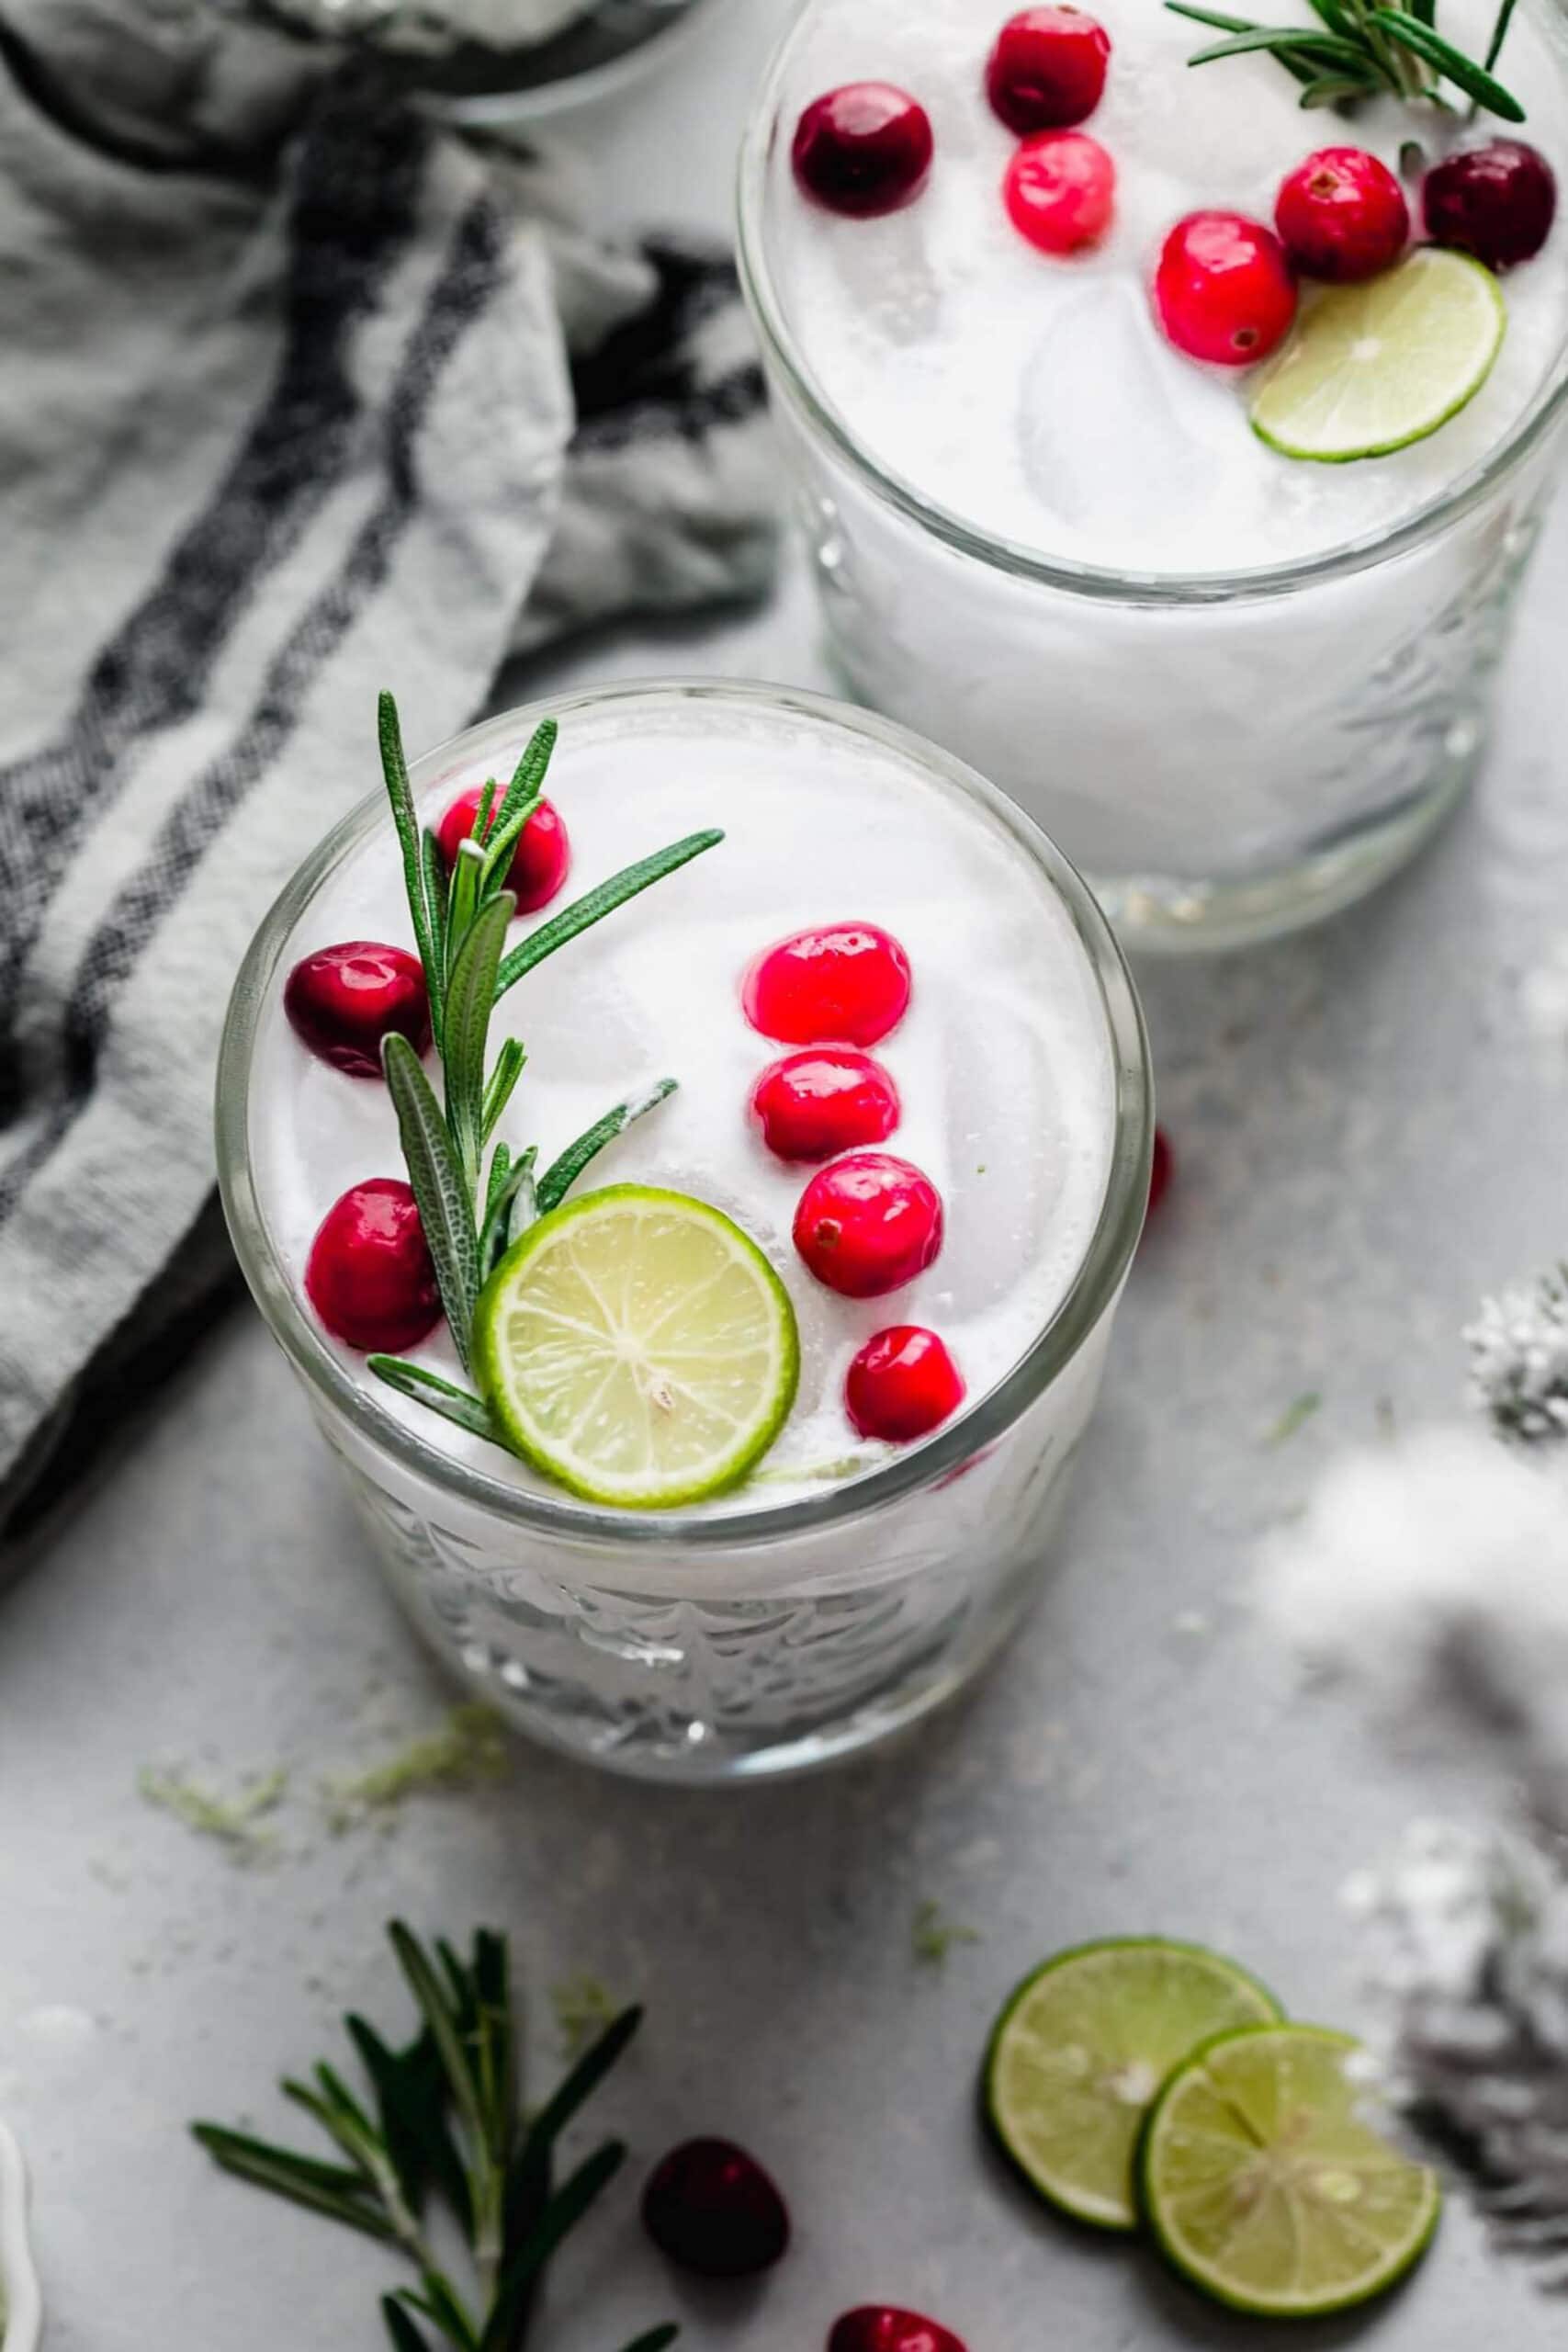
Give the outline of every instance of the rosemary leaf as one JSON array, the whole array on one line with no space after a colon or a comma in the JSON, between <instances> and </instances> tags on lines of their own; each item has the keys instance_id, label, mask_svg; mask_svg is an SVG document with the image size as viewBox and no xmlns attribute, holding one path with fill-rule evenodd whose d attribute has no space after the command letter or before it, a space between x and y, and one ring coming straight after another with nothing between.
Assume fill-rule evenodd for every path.
<instances>
[{"instance_id":1,"label":"rosemary leaf","mask_svg":"<svg viewBox=\"0 0 1568 2352\"><path fill-rule=\"evenodd\" d=\"M538 1214L535 1170L537 1155L536 1147L530 1147L519 1163L520 1180L513 1190L505 1227L505 1246L511 1248L537 1218Z\"/></svg>"},{"instance_id":2,"label":"rosemary leaf","mask_svg":"<svg viewBox=\"0 0 1568 2352\"><path fill-rule=\"evenodd\" d=\"M506 2241L509 2248L519 2245L535 2224L548 2198L551 2153L558 2139L624 2052L641 2025L643 2011L634 2006L620 2014L581 2056L528 2126L512 2168L507 2188Z\"/></svg>"},{"instance_id":3,"label":"rosemary leaf","mask_svg":"<svg viewBox=\"0 0 1568 2352\"><path fill-rule=\"evenodd\" d=\"M434 1001L439 979L431 921L425 897L425 884L418 821L410 785L396 702L390 692L382 691L378 699L378 737L383 775L401 848L407 896L415 937L426 977L427 993Z\"/></svg>"},{"instance_id":4,"label":"rosemary leaf","mask_svg":"<svg viewBox=\"0 0 1568 2352\"><path fill-rule=\"evenodd\" d=\"M1279 28L1258 27L1197 51L1187 62L1192 67L1254 51L1274 52L1288 66L1295 62L1353 65L1360 72L1366 65L1366 52L1355 43L1325 31L1318 32L1306 28Z\"/></svg>"},{"instance_id":5,"label":"rosemary leaf","mask_svg":"<svg viewBox=\"0 0 1568 2352\"><path fill-rule=\"evenodd\" d=\"M448 2281L440 2272L427 2270L422 2277L422 2292L407 2289L400 2290L399 2301L434 2321L457 2352L478 2352L479 2338L473 2323Z\"/></svg>"},{"instance_id":6,"label":"rosemary leaf","mask_svg":"<svg viewBox=\"0 0 1568 2352\"><path fill-rule=\"evenodd\" d=\"M1341 106L1368 96L1365 83L1357 79L1325 76L1304 84L1298 103L1304 109Z\"/></svg>"},{"instance_id":7,"label":"rosemary leaf","mask_svg":"<svg viewBox=\"0 0 1568 2352\"><path fill-rule=\"evenodd\" d=\"M528 972L552 954L648 888L717 844L723 838L722 831L711 829L694 833L627 867L543 923L502 961L494 992L498 1000Z\"/></svg>"},{"instance_id":8,"label":"rosemary leaf","mask_svg":"<svg viewBox=\"0 0 1568 2352\"><path fill-rule=\"evenodd\" d=\"M1324 24L1336 35L1353 40L1355 37L1355 17L1340 5L1340 0L1309 0L1309 4Z\"/></svg>"},{"instance_id":9,"label":"rosemary leaf","mask_svg":"<svg viewBox=\"0 0 1568 2352\"><path fill-rule=\"evenodd\" d=\"M471 835L461 842L453 865L448 891L446 943L446 967L449 980L480 903L479 880L484 870L485 852Z\"/></svg>"},{"instance_id":10,"label":"rosemary leaf","mask_svg":"<svg viewBox=\"0 0 1568 2352\"><path fill-rule=\"evenodd\" d=\"M367 1359L369 1370L400 1394L429 1408L467 1432L505 1448L506 1439L481 1398L448 1382L428 1369L407 1361L381 1354L372 1354Z\"/></svg>"},{"instance_id":11,"label":"rosemary leaf","mask_svg":"<svg viewBox=\"0 0 1568 2352\"><path fill-rule=\"evenodd\" d=\"M519 1200L525 1201L525 1222L518 1233L536 1217L533 1177L536 1148L532 1148L510 1169L502 1184L493 1193L479 1240L479 1266L481 1282L488 1280L513 1240L520 1236L511 1230L511 1213Z\"/></svg>"},{"instance_id":12,"label":"rosemary leaf","mask_svg":"<svg viewBox=\"0 0 1568 2352\"><path fill-rule=\"evenodd\" d=\"M661 1079L643 1095L615 1106L571 1143L537 1180L537 1210L545 1216L557 1206L593 1158L636 1121L662 1103L676 1089L677 1081L671 1078Z\"/></svg>"},{"instance_id":13,"label":"rosemary leaf","mask_svg":"<svg viewBox=\"0 0 1568 2352\"><path fill-rule=\"evenodd\" d=\"M1517 0L1502 0L1483 62L1488 73L1497 62L1509 28ZM1423 20L1430 25L1434 18L1424 10L1418 10L1423 16Z\"/></svg>"},{"instance_id":14,"label":"rosemary leaf","mask_svg":"<svg viewBox=\"0 0 1568 2352\"><path fill-rule=\"evenodd\" d=\"M359 2172L330 2165L213 2124L202 2122L192 2126L193 2135L224 2171L378 2240L394 2244L397 2235L389 2218L370 2198L369 2186Z\"/></svg>"},{"instance_id":15,"label":"rosemary leaf","mask_svg":"<svg viewBox=\"0 0 1568 2352\"><path fill-rule=\"evenodd\" d=\"M1255 21L1237 17L1192 4L1192 0L1166 0L1166 5L1171 13L1214 28L1238 33L1259 28Z\"/></svg>"},{"instance_id":16,"label":"rosemary leaf","mask_svg":"<svg viewBox=\"0 0 1568 2352\"><path fill-rule=\"evenodd\" d=\"M442 1049L446 967L446 921L447 883L437 836L432 828L424 827L421 839L423 874L431 922L435 979L432 994L430 967L426 967L427 993L432 995L431 1009L433 1035L438 1054Z\"/></svg>"},{"instance_id":17,"label":"rosemary leaf","mask_svg":"<svg viewBox=\"0 0 1568 2352\"><path fill-rule=\"evenodd\" d=\"M444 2093L438 2058L429 2034L422 2032L405 2051L391 2050L364 2018L352 2013L344 2018L345 2029L376 2094L382 2142L395 2168L404 2202L415 2216L423 2211L428 2188L436 2185L462 2221L466 2212L466 2181L446 2127Z\"/></svg>"},{"instance_id":18,"label":"rosemary leaf","mask_svg":"<svg viewBox=\"0 0 1568 2352\"><path fill-rule=\"evenodd\" d=\"M548 718L538 725L524 752L495 815L491 838L513 819L519 808L538 798L558 735L558 723Z\"/></svg>"},{"instance_id":19,"label":"rosemary leaf","mask_svg":"<svg viewBox=\"0 0 1568 2352\"><path fill-rule=\"evenodd\" d=\"M1526 119L1525 109L1490 74L1444 40L1437 31L1403 9L1380 6L1371 9L1370 22L1424 62L1431 66L1482 106L1506 121L1519 123Z\"/></svg>"},{"instance_id":20,"label":"rosemary leaf","mask_svg":"<svg viewBox=\"0 0 1568 2352\"><path fill-rule=\"evenodd\" d=\"M466 1369L468 1365L473 1312L478 1294L478 1246L469 1189L465 1189L443 1114L411 1043L398 1032L389 1032L382 1040L382 1068L398 1118L402 1149L454 1341Z\"/></svg>"},{"instance_id":21,"label":"rosemary leaf","mask_svg":"<svg viewBox=\"0 0 1568 2352\"><path fill-rule=\"evenodd\" d=\"M494 1005L496 973L515 900L504 891L489 901L472 920L450 971L446 1008L444 1066L446 1122L470 1202L478 1187L481 1149L485 1134L486 1060L489 1027ZM514 1084L519 1062L512 1072Z\"/></svg>"},{"instance_id":22,"label":"rosemary leaf","mask_svg":"<svg viewBox=\"0 0 1568 2352\"><path fill-rule=\"evenodd\" d=\"M496 780L491 776L484 785L470 831L470 837L482 846L487 845L497 789Z\"/></svg>"},{"instance_id":23,"label":"rosemary leaf","mask_svg":"<svg viewBox=\"0 0 1568 2352\"><path fill-rule=\"evenodd\" d=\"M402 1921L392 1921L388 1931L400 1966L435 2043L453 2103L477 2136L482 2136L482 2123L478 2095L459 2026L446 1989L442 1985L423 1946Z\"/></svg>"},{"instance_id":24,"label":"rosemary leaf","mask_svg":"<svg viewBox=\"0 0 1568 2352\"><path fill-rule=\"evenodd\" d=\"M414 2324L396 2296L387 2295L381 2299L381 2309L395 2352L431 2352L427 2340Z\"/></svg>"},{"instance_id":25,"label":"rosemary leaf","mask_svg":"<svg viewBox=\"0 0 1568 2352\"><path fill-rule=\"evenodd\" d=\"M644 2334L625 2348L625 2352L663 2352L679 2338L680 2329L676 2324L667 2324Z\"/></svg>"},{"instance_id":26,"label":"rosemary leaf","mask_svg":"<svg viewBox=\"0 0 1568 2352\"><path fill-rule=\"evenodd\" d=\"M480 1147L488 1144L525 1067L526 1056L520 1040L512 1036L503 1042L485 1088L480 1122ZM492 1169L491 1184L495 1181Z\"/></svg>"},{"instance_id":27,"label":"rosemary leaf","mask_svg":"<svg viewBox=\"0 0 1568 2352\"><path fill-rule=\"evenodd\" d=\"M487 1224L503 1190L512 1166L511 1148L502 1141L496 1148L491 1159L487 1184L483 1222Z\"/></svg>"},{"instance_id":28,"label":"rosemary leaf","mask_svg":"<svg viewBox=\"0 0 1568 2352\"><path fill-rule=\"evenodd\" d=\"M625 2144L612 2140L578 2166L550 2199L515 2252L510 2256L499 2283L491 2312L480 2341L479 2352L513 2352L519 2320L526 2310L530 2295L551 2256L618 2171L626 2156Z\"/></svg>"},{"instance_id":29,"label":"rosemary leaf","mask_svg":"<svg viewBox=\"0 0 1568 2352\"><path fill-rule=\"evenodd\" d=\"M481 899L495 886L498 876L503 879L510 867L516 843L534 812L536 802L536 796L523 801L506 820L496 824L485 844L485 860L480 881Z\"/></svg>"}]
</instances>

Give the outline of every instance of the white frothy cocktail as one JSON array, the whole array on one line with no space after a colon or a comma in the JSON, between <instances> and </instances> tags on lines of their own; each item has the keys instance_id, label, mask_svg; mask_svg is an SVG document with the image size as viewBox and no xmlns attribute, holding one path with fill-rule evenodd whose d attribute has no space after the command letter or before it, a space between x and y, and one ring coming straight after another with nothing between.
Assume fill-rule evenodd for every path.
<instances>
[{"instance_id":1,"label":"white frothy cocktail","mask_svg":"<svg viewBox=\"0 0 1568 2352\"><path fill-rule=\"evenodd\" d=\"M1568 329L1568 273L1556 242L1504 278L1507 333L1483 389L1440 431L1391 454L1338 466L1284 458L1248 430L1248 376L1197 365L1161 335L1149 294L1163 239L1183 215L1220 208L1271 221L1278 187L1314 147L1349 141L1404 174L1418 222L1413 139L1428 164L1499 125L1382 97L1344 119L1298 106L1299 85L1267 54L1188 67L1202 30L1147 0L1094 6L1111 44L1103 96L1083 126L1115 161L1115 212L1102 238L1070 256L1043 254L1017 232L998 192L1018 140L986 104L985 60L1001 24L964 0L815 0L786 40L763 93L743 165L742 232L749 284L806 493L805 514L836 650L857 692L968 756L1036 814L1103 888L1116 920L1149 940L1235 936L1310 917L1373 881L1446 805L1472 762L1506 599L1534 534L1545 458L1531 428L1560 386ZM804 194L790 163L795 126L822 92L868 78L897 85L928 112L935 154L917 198L879 218L844 218ZM1559 8L1521 0L1503 54L1509 82L1529 102L1525 135L1553 164L1568 164L1568 94ZM1495 11L1488 0L1442 0L1443 30L1461 48L1483 51ZM1322 28L1303 0L1258 13ZM1517 449L1483 496L1473 487Z\"/></svg>"},{"instance_id":2,"label":"white frothy cocktail","mask_svg":"<svg viewBox=\"0 0 1568 2352\"><path fill-rule=\"evenodd\" d=\"M256 1294L300 1367L400 1587L450 1653L532 1729L645 1770L706 1775L854 1746L939 1696L994 1645L1023 1603L1089 1406L1146 1179L1146 1092L1135 1011L1108 939L1070 875L994 794L897 733L804 698L699 688L621 690L567 705L548 786L571 838L570 898L589 891L637 855L710 823L724 842L539 965L498 1006L496 1036L516 1033L529 1059L498 1134L553 1154L615 1102L673 1076L679 1090L607 1149L581 1187L644 1183L693 1194L728 1214L759 1245L790 1293L801 1339L800 1389L777 1442L745 1483L670 1517L584 1508L520 1459L439 1419L380 1383L313 1312L304 1281L315 1235L344 1188L403 1172L393 1105L380 1080L349 1078L306 1048L284 1011L284 982L299 959L345 939L412 945L395 836L378 810L296 888L243 976L223 1079L242 1160L226 1180L231 1217ZM872 1050L897 1089L898 1123L884 1142L935 1184L945 1210L941 1253L891 1295L844 1297L816 1281L791 1238L810 1167L771 1153L747 1107L760 1074L788 1048L759 1034L742 1010L741 982L759 953L787 933L834 922L885 927L903 945L914 979L908 1012ZM964 1379L963 1407L919 1447L865 1441L845 1416L845 1372L871 1333L896 1322L939 1331ZM515 759L532 726L526 714L475 731L414 772L424 820ZM450 1337L441 1325L407 1354L460 1381Z\"/></svg>"}]
</instances>

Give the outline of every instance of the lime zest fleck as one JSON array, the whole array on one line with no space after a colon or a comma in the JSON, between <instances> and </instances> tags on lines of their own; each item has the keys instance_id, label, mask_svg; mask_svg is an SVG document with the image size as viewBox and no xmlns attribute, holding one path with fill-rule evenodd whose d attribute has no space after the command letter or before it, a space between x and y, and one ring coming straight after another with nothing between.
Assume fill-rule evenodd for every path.
<instances>
[{"instance_id":1,"label":"lime zest fleck","mask_svg":"<svg viewBox=\"0 0 1568 2352\"><path fill-rule=\"evenodd\" d=\"M563 2052L569 2059L577 2057L614 2022L622 2008L601 1978L585 1972L556 1982L548 1991Z\"/></svg>"},{"instance_id":2,"label":"lime zest fleck","mask_svg":"<svg viewBox=\"0 0 1568 2352\"><path fill-rule=\"evenodd\" d=\"M924 1898L916 1905L911 1923L911 1952L916 1963L940 1970L944 1967L953 1948L979 1943L983 1939L979 1930L967 1924L949 1917L939 1899Z\"/></svg>"},{"instance_id":3,"label":"lime zest fleck","mask_svg":"<svg viewBox=\"0 0 1568 2352\"><path fill-rule=\"evenodd\" d=\"M505 1779L513 1767L513 1754L503 1721L482 1700L458 1703L435 1728L413 1737L399 1751L353 1778L328 1785L331 1826L340 1830L353 1825L363 1814L392 1810L410 1798L426 1794L461 1792Z\"/></svg>"},{"instance_id":4,"label":"lime zest fleck","mask_svg":"<svg viewBox=\"0 0 1568 2352\"><path fill-rule=\"evenodd\" d=\"M1279 1447L1289 1442L1301 1429L1322 1409L1323 1398L1319 1391L1306 1391L1297 1396L1264 1434L1263 1443L1269 1448Z\"/></svg>"},{"instance_id":5,"label":"lime zest fleck","mask_svg":"<svg viewBox=\"0 0 1568 2352\"><path fill-rule=\"evenodd\" d=\"M238 1859L253 1859L276 1845L274 1834L260 1824L281 1804L290 1779L288 1768L280 1765L264 1775L254 1777L230 1795L197 1782L182 1770L144 1767L138 1777L138 1790L144 1801L168 1814L194 1834L221 1843Z\"/></svg>"}]
</instances>

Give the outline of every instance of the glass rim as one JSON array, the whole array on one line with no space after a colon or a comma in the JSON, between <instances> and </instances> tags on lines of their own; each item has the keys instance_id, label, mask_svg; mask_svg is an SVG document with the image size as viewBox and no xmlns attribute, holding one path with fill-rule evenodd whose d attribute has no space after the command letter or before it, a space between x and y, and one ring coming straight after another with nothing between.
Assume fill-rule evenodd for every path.
<instances>
[{"instance_id":1,"label":"glass rim","mask_svg":"<svg viewBox=\"0 0 1568 2352\"><path fill-rule=\"evenodd\" d=\"M934 1483L1002 1435L1071 1363L1115 1299L1138 1242L1146 1206L1153 1131L1153 1094L1146 1031L1129 970L1105 917L1077 872L1034 822L966 764L892 721L806 690L721 679L684 677L615 682L525 704L448 738L410 765L415 797L440 772L502 741L524 741L538 721L612 702L727 702L783 712L864 736L913 761L997 818L1063 902L1086 955L1104 1017L1113 1080L1111 1161L1097 1223L1059 1305L1005 1377L935 1435L857 1479L773 1506L639 1513L591 1504L562 1492L525 1489L455 1458L406 1426L341 1363L306 1311L276 1250L255 1191L249 1151L250 1080L259 1015L299 919L329 874L388 815L379 786L333 828L291 877L260 924L234 981L220 1048L215 1110L219 1186L229 1230L243 1275L266 1323L310 1390L342 1415L364 1441L444 1491L535 1534L628 1548L737 1549L865 1518Z\"/></svg>"},{"instance_id":2,"label":"glass rim","mask_svg":"<svg viewBox=\"0 0 1568 2352\"><path fill-rule=\"evenodd\" d=\"M1538 447L1568 398L1568 334L1534 396L1503 440L1455 481L1393 524L1313 555L1252 568L1181 572L1094 565L1053 556L989 532L921 492L914 483L874 457L819 389L792 331L769 264L765 239L770 164L784 76L803 27L824 0L806 0L775 45L741 137L737 184L737 262L742 290L767 359L796 407L877 499L958 552L1002 572L1101 603L1162 606L1274 597L1363 571L1421 545L1473 510ZM1546 0L1547 12L1559 23L1568 20L1568 0Z\"/></svg>"}]
</instances>

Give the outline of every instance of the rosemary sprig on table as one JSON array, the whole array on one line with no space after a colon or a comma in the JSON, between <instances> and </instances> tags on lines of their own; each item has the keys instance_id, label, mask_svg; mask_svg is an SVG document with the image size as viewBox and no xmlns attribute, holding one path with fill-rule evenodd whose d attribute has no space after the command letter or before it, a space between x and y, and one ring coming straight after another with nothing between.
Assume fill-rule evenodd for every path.
<instances>
[{"instance_id":1,"label":"rosemary sprig on table","mask_svg":"<svg viewBox=\"0 0 1568 2352\"><path fill-rule=\"evenodd\" d=\"M388 1932L422 2021L414 2041L396 2048L355 2014L344 2021L372 2091L367 2105L330 2064L318 2064L309 2081L286 2078L281 2088L332 2139L341 2161L326 2162L206 2121L192 2132L222 2169L402 2252L418 2268L421 2285L384 2296L381 2310L395 2352L433 2352L424 2322L453 2352L517 2352L525 2345L546 2266L617 2172L626 2153L621 2143L607 2140L556 2183L556 2143L637 2031L641 2012L633 2007L617 2017L576 2063L546 2104L525 2120L519 2099L520 2052L506 1939L485 1929L477 1933L467 1962L443 1939L431 1951L396 1921ZM449 2212L468 2251L473 2279L461 2287L438 2267L427 2231L427 2213L438 2202ZM680 2331L667 2324L639 2335L625 2352L663 2352Z\"/></svg>"},{"instance_id":2,"label":"rosemary sprig on table","mask_svg":"<svg viewBox=\"0 0 1568 2352\"><path fill-rule=\"evenodd\" d=\"M1165 0L1172 12L1225 34L1226 38L1194 53L1188 61L1192 67L1254 51L1270 53L1302 86L1301 106L1346 107L1381 95L1450 107L1441 85L1446 82L1505 121L1524 121L1526 109L1493 75L1516 1L1503 0L1483 62L1477 63L1437 30L1438 0L1309 0L1318 22L1279 28L1216 10L1190 0Z\"/></svg>"},{"instance_id":3,"label":"rosemary sprig on table","mask_svg":"<svg viewBox=\"0 0 1568 2352\"><path fill-rule=\"evenodd\" d=\"M503 794L487 782L473 828L446 875L435 832L418 824L394 697L384 692L379 703L379 741L384 778L400 841L411 919L425 977L434 1044L443 1069L439 1101L411 1043L394 1032L382 1040L382 1066L398 1120L408 1172L455 1345L465 1369L470 1364L473 1316L480 1290L504 1252L535 1220L558 1205L597 1153L676 1089L671 1077L608 1110L539 1173L537 1146L514 1154L503 1141L484 1158L526 1062L524 1046L509 1036L488 1061L489 1024L495 1005L526 973L634 897L723 840L717 829L696 831L623 869L540 924L510 953L503 951L516 900L504 885L518 839L538 802L557 739L557 723L547 718L534 732ZM389 1385L468 1431L502 1446L507 1442L482 1399L412 1362L373 1353L368 1367Z\"/></svg>"}]
</instances>

